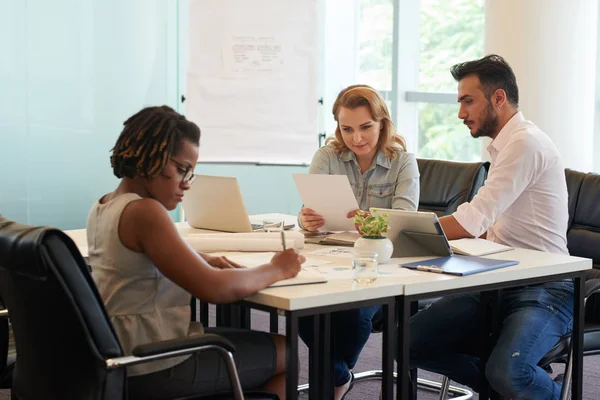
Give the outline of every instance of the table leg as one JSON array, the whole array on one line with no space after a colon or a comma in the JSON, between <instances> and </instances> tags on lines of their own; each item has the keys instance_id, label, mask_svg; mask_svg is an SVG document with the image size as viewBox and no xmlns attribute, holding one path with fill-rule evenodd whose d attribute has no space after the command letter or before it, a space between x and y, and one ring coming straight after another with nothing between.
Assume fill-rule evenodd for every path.
<instances>
[{"instance_id":1,"label":"table leg","mask_svg":"<svg viewBox=\"0 0 600 400\"><path fill-rule=\"evenodd\" d=\"M191 308L191 321L197 321L197 308L199 301L196 297L192 297L190 306Z\"/></svg>"},{"instance_id":2,"label":"table leg","mask_svg":"<svg viewBox=\"0 0 600 400\"><path fill-rule=\"evenodd\" d=\"M251 308L244 306L240 306L239 323L239 328L244 329L250 330L251 328Z\"/></svg>"},{"instance_id":3,"label":"table leg","mask_svg":"<svg viewBox=\"0 0 600 400\"><path fill-rule=\"evenodd\" d=\"M383 305L383 311L385 316L382 343L382 369L383 373L382 382L382 400L393 400L393 385L394 355L395 321L395 298Z\"/></svg>"},{"instance_id":4,"label":"table leg","mask_svg":"<svg viewBox=\"0 0 600 400\"><path fill-rule=\"evenodd\" d=\"M487 362L495 344L497 337L499 327L498 320L498 312L500 291L496 290L482 292L480 295L481 306L484 317L484 324L483 335L481 338L480 368L481 374L479 400L492 398L497 400L498 396L490 387L485 375L485 370Z\"/></svg>"},{"instance_id":5,"label":"table leg","mask_svg":"<svg viewBox=\"0 0 600 400\"><path fill-rule=\"evenodd\" d=\"M320 337L321 326L320 324L321 320L320 315L316 315L304 318L311 318L313 323L313 343L309 350L309 399L316 399L321 397L322 393L319 393L319 384L321 377L321 372L324 365L320 356L322 355Z\"/></svg>"},{"instance_id":6,"label":"table leg","mask_svg":"<svg viewBox=\"0 0 600 400\"><path fill-rule=\"evenodd\" d=\"M205 301L200 301L200 322L204 325L202 326L208 327L209 325L209 303Z\"/></svg>"},{"instance_id":7,"label":"table leg","mask_svg":"<svg viewBox=\"0 0 600 400\"><path fill-rule=\"evenodd\" d=\"M315 381L311 380L310 385L317 385L318 394L316 399L328 399L333 398L334 385L333 376L334 372L333 363L333 348L331 322L331 313L320 314L320 330L318 333L318 358L320 366L320 372L321 376Z\"/></svg>"},{"instance_id":8,"label":"table leg","mask_svg":"<svg viewBox=\"0 0 600 400\"><path fill-rule=\"evenodd\" d=\"M584 307L585 285L585 280L584 275L574 278L574 312L572 336L573 364L571 393L573 400L581 400L583 392L582 386L583 382L583 348L584 326L584 316L585 312Z\"/></svg>"},{"instance_id":9,"label":"table leg","mask_svg":"<svg viewBox=\"0 0 600 400\"><path fill-rule=\"evenodd\" d=\"M410 315L411 317L410 301L404 296L399 296L396 300L396 305L398 313L398 326L397 349L397 367L398 371L397 386L397 400L409 400L409 381L408 377L409 371L409 358L410 326Z\"/></svg>"},{"instance_id":10,"label":"table leg","mask_svg":"<svg viewBox=\"0 0 600 400\"><path fill-rule=\"evenodd\" d=\"M273 333L278 333L279 329L278 330L279 324L279 316L277 310L273 310L269 312L270 322L270 332Z\"/></svg>"},{"instance_id":11,"label":"table leg","mask_svg":"<svg viewBox=\"0 0 600 400\"><path fill-rule=\"evenodd\" d=\"M286 371L286 399L293 400L298 398L297 388L298 384L298 317L292 312L286 312L286 362L287 366Z\"/></svg>"}]
</instances>

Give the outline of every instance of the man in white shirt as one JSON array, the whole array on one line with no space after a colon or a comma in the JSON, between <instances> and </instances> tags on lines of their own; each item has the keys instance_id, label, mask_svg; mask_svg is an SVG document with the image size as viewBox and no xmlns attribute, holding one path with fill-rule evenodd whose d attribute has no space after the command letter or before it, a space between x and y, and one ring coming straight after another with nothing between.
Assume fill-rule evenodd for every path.
<instances>
[{"instance_id":1,"label":"man in white shirt","mask_svg":"<svg viewBox=\"0 0 600 400\"><path fill-rule=\"evenodd\" d=\"M469 129L473 137L489 137L493 139L488 149L492 160L487 180L471 202L461 205L454 214L439 219L448 239L484 237L495 242L517 247L564 254L568 254L566 236L568 220L568 196L562 159L550 138L531 122L526 120L518 108L518 89L515 76L511 68L501 56L489 55L481 59L455 65L451 71L458 84L459 117ZM500 328L497 342L486 365L485 375L492 388L507 399L556 399L560 397L561 383L553 381L547 372L537 366L539 361L572 326L573 300L573 283L564 281L503 290L500 301ZM440 373L477 391L480 383L479 348L483 318L478 294L445 297L417 314L411 320L411 366Z\"/></svg>"}]
</instances>

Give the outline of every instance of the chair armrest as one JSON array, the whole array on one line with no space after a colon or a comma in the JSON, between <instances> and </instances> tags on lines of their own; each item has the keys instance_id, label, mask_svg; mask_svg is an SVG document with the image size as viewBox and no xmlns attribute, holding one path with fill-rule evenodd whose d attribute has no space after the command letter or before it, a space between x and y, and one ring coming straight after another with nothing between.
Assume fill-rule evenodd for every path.
<instances>
[{"instance_id":1,"label":"chair armrest","mask_svg":"<svg viewBox=\"0 0 600 400\"><path fill-rule=\"evenodd\" d=\"M215 345L223 348L228 351L233 352L235 351L235 346L230 341L223 337L215 334L204 334L178 339L169 340L141 345L134 348L132 352L133 355L139 357L144 357L151 356L163 353L210 345Z\"/></svg>"},{"instance_id":2,"label":"chair armrest","mask_svg":"<svg viewBox=\"0 0 600 400\"><path fill-rule=\"evenodd\" d=\"M591 295L595 293L600 292L600 279L590 279L585 281L585 297L586 299L590 297Z\"/></svg>"},{"instance_id":3,"label":"chair armrest","mask_svg":"<svg viewBox=\"0 0 600 400\"><path fill-rule=\"evenodd\" d=\"M131 356L127 356L116 358L106 360L107 369L111 369L143 363L151 361L194 353L201 351L213 350L223 353L235 352L235 347L230 341L223 337L215 334L204 334L180 339L175 339L138 346L133 349Z\"/></svg>"}]
</instances>

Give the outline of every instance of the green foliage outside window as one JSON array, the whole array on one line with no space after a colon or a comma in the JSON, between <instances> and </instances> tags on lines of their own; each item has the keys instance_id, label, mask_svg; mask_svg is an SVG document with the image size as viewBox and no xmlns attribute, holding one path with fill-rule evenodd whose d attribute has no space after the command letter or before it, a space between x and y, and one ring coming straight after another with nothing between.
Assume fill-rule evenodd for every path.
<instances>
[{"instance_id":1,"label":"green foliage outside window","mask_svg":"<svg viewBox=\"0 0 600 400\"><path fill-rule=\"evenodd\" d=\"M434 92L456 93L457 85L449 71L451 66L459 62L475 59L483 56L484 37L484 0L420 0L420 56L419 91ZM368 84L380 90L391 90L392 62L393 0L360 0L358 81ZM469 161L480 159L480 141L471 138L468 130L457 117L458 104L444 104L422 103L419 107L419 130L417 155L421 157Z\"/></svg>"},{"instance_id":2,"label":"green foliage outside window","mask_svg":"<svg viewBox=\"0 0 600 400\"><path fill-rule=\"evenodd\" d=\"M420 91L456 93L457 85L449 71L453 64L482 57L484 44L484 13L483 0L421 0L420 25ZM458 118L458 105L425 103L419 105L419 145L418 156L422 157L466 161L480 160L481 141L472 139L467 128Z\"/></svg>"}]
</instances>

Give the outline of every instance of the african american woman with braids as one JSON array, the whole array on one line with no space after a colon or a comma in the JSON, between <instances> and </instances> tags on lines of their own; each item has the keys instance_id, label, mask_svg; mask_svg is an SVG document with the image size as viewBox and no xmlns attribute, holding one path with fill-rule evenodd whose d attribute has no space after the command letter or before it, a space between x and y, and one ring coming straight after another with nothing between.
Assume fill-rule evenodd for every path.
<instances>
[{"instance_id":1,"label":"african american woman with braids","mask_svg":"<svg viewBox=\"0 0 600 400\"><path fill-rule=\"evenodd\" d=\"M145 108L125 121L123 129L112 151L111 162L114 174L121 181L114 191L103 196L94 204L88 216L87 231L90 263L94 280L102 297L125 354L129 355L137 345L207 333L216 333L229 339L236 347L235 357L243 389L263 388L285 398L285 339L281 336L262 332L221 328L205 328L199 323L191 321L191 296L213 303L232 303L258 291L277 281L295 276L305 258L292 249L277 253L270 262L257 268L246 269L225 258L195 253L182 239L167 212L177 207L194 178L193 170L198 158L200 131L196 125L167 106ZM215 393L229 390L229 383L224 365L215 352L202 352L196 354L160 360L128 367L128 388L131 399L158 399Z\"/></svg>"}]
</instances>

